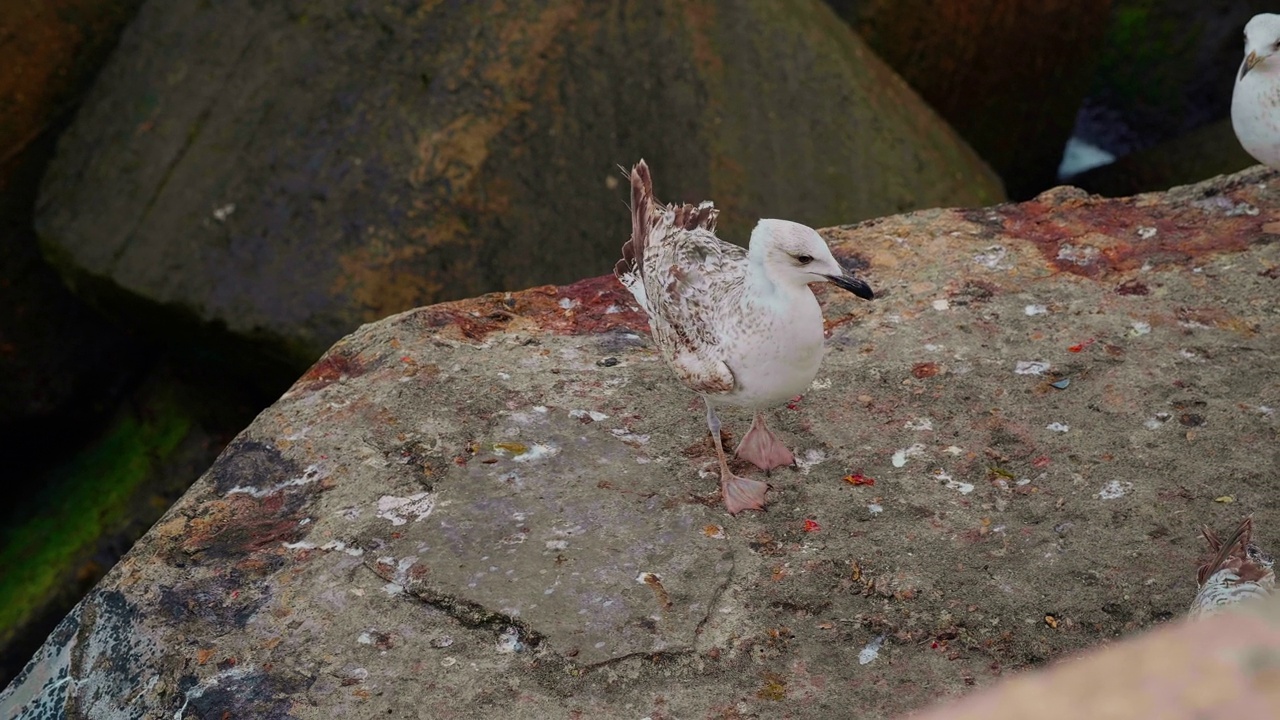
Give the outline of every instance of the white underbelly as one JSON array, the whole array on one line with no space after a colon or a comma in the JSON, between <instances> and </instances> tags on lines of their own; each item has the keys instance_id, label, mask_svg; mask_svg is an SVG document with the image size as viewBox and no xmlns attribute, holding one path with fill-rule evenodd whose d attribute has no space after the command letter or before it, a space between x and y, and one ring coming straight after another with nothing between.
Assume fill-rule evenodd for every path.
<instances>
[{"instance_id":1,"label":"white underbelly","mask_svg":"<svg viewBox=\"0 0 1280 720\"><path fill-rule=\"evenodd\" d=\"M1255 78L1248 76L1235 87L1231 109L1233 128L1241 145L1256 159L1265 164L1274 166L1280 163L1280 91L1273 87L1261 77Z\"/></svg>"},{"instance_id":2,"label":"white underbelly","mask_svg":"<svg viewBox=\"0 0 1280 720\"><path fill-rule=\"evenodd\" d=\"M807 391L819 369L824 351L824 337L822 316L817 302L809 295L809 302L803 303L785 322L779 317L766 331L755 336L770 338L767 342L756 343L729 363L735 377L735 392L715 398L715 402L742 407L764 408L777 406Z\"/></svg>"}]
</instances>

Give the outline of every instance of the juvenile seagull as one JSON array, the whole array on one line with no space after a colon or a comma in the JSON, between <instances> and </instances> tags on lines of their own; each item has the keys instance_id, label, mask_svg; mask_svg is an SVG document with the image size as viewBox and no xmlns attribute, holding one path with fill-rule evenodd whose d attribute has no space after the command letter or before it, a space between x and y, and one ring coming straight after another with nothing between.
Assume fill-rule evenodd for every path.
<instances>
[{"instance_id":1,"label":"juvenile seagull","mask_svg":"<svg viewBox=\"0 0 1280 720\"><path fill-rule=\"evenodd\" d=\"M1272 168L1280 169L1280 14L1258 14L1247 23L1244 33L1245 55L1235 81L1231 111L1233 129L1243 148L1258 161Z\"/></svg>"},{"instance_id":2,"label":"juvenile seagull","mask_svg":"<svg viewBox=\"0 0 1280 720\"><path fill-rule=\"evenodd\" d=\"M870 287L838 265L824 240L811 228L785 220L761 219L752 232L748 251L715 237L717 211L709 200L694 205L663 205L654 198L650 171L643 159L631 170L632 236L622 247L623 259L616 264L614 273L648 315L654 341L681 382L703 397L721 471L721 490L726 509L733 515L747 509L763 510L767 484L734 475L729 469L721 441L717 404L755 409L753 424L735 453L764 470L794 463L793 455L768 427L762 410L780 404L806 390L815 376L823 354L824 332L822 312L808 284L830 281L864 299L874 297Z\"/></svg>"},{"instance_id":3,"label":"juvenile seagull","mask_svg":"<svg viewBox=\"0 0 1280 720\"><path fill-rule=\"evenodd\" d=\"M1206 617L1237 603L1253 598L1269 596L1275 592L1274 560L1251 541L1252 519L1247 516L1225 543L1208 527L1202 528L1202 534L1214 555L1199 568L1197 580L1200 587L1188 613L1193 618Z\"/></svg>"}]
</instances>

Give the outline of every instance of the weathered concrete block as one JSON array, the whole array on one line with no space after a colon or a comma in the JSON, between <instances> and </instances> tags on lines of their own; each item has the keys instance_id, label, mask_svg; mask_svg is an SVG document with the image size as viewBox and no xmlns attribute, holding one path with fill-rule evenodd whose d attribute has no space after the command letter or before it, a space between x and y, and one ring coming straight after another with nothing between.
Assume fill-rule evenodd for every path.
<instances>
[{"instance_id":1,"label":"weathered concrete block","mask_svg":"<svg viewBox=\"0 0 1280 720\"><path fill-rule=\"evenodd\" d=\"M1280 188L1276 174L1256 169L1165 193L1108 201L1063 188L1026 203L975 210L928 210L825 231L837 256L858 264L881 297L871 303L819 288L831 334L825 366L804 398L774 411L772 423L796 449L800 467L773 473L769 511L729 518L717 502L715 467L700 409L649 344L644 320L612 276L419 308L361 328L341 341L237 438L218 461L82 603L0 700L0 713L29 717L383 717L889 717L1180 616L1194 596L1200 525L1229 526L1251 511L1261 545L1280 527L1273 472L1280 387L1271 358L1279 352L1275 288L1280 267ZM726 413L726 428L742 433L748 417Z\"/></svg>"}]
</instances>

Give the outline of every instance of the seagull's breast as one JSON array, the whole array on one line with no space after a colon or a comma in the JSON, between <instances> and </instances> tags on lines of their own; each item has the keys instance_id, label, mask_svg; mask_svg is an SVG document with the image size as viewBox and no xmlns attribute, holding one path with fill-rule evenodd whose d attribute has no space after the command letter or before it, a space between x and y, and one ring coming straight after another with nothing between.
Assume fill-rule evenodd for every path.
<instances>
[{"instance_id":1,"label":"seagull's breast","mask_svg":"<svg viewBox=\"0 0 1280 720\"><path fill-rule=\"evenodd\" d=\"M721 401L734 405L763 408L779 405L808 389L820 366L824 347L824 331L821 310L812 293L806 289L786 304L762 303L740 314L743 323L731 334L732 340L726 346L726 362L734 373L737 389Z\"/></svg>"},{"instance_id":2,"label":"seagull's breast","mask_svg":"<svg viewBox=\"0 0 1280 720\"><path fill-rule=\"evenodd\" d=\"M1280 75L1264 72L1262 67L1257 67L1251 72L1236 81L1232 99L1231 114L1233 128L1243 148L1257 160L1273 168L1280 167Z\"/></svg>"}]
</instances>

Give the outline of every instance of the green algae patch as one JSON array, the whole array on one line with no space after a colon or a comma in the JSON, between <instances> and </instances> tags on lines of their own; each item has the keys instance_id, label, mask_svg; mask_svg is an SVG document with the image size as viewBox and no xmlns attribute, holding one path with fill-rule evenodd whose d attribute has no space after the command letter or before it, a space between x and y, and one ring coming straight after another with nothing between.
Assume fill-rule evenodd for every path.
<instances>
[{"instance_id":1,"label":"green algae patch","mask_svg":"<svg viewBox=\"0 0 1280 720\"><path fill-rule=\"evenodd\" d=\"M136 521L138 504L152 504L153 488L161 467L193 429L194 418L178 401L173 388L161 386L146 394L140 410L131 402L119 411L97 441L38 480L45 488L26 501L15 517L20 518L16 523L0 529L0 649L9 645L20 633L70 591L82 592L109 568L94 560L103 542L111 542ZM155 509L150 512L153 517L163 510Z\"/></svg>"}]
</instances>

